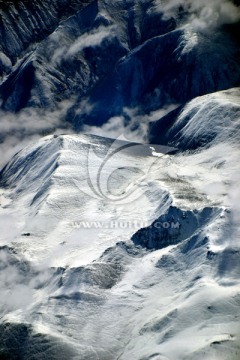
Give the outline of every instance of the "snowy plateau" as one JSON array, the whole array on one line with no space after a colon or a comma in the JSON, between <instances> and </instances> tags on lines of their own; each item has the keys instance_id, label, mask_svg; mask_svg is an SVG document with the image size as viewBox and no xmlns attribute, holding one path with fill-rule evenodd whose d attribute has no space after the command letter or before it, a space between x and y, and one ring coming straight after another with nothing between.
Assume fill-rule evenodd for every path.
<instances>
[{"instance_id":1,"label":"snowy plateau","mask_svg":"<svg viewBox=\"0 0 240 360\"><path fill-rule=\"evenodd\" d=\"M0 301L0 360L240 360L240 164L240 1L218 0L0 0Z\"/></svg>"}]
</instances>

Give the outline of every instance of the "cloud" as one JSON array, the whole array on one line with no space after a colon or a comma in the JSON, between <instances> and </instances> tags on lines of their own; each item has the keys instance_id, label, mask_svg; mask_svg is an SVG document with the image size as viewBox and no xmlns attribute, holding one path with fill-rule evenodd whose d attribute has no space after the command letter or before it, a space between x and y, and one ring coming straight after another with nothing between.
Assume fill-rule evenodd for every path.
<instances>
[{"instance_id":1,"label":"cloud","mask_svg":"<svg viewBox=\"0 0 240 360\"><path fill-rule=\"evenodd\" d=\"M111 39L114 35L116 32L116 26L112 25L114 26L104 27L99 27L98 29L88 33L85 33L77 38L74 42L69 44L69 45L65 43L65 45L61 47L56 49L52 57L52 63L54 64L58 64L64 59L66 59L75 55L82 52L86 47L92 47L101 45L102 42L106 39ZM54 41L56 41L55 38Z\"/></svg>"},{"instance_id":2,"label":"cloud","mask_svg":"<svg viewBox=\"0 0 240 360\"><path fill-rule=\"evenodd\" d=\"M10 310L10 311L21 308L24 308L32 302L32 291L24 282L24 276L21 272L18 266L19 265L19 261L16 255L9 250L6 246L11 246L11 244L20 234L22 225L17 214L1 214L0 219L0 226L1 230L0 239L0 286L1 290L0 305L0 317L1 317ZM0 198L2 206L3 194L1 194Z\"/></svg>"},{"instance_id":3,"label":"cloud","mask_svg":"<svg viewBox=\"0 0 240 360\"><path fill-rule=\"evenodd\" d=\"M0 193L0 248L0 287L1 291L0 302L0 320L8 313L18 310L25 310L32 305L39 295L42 296L46 296L42 289L44 285L48 285L52 275L52 271L49 267L49 263L38 263L33 265L33 263L27 261L22 254L18 251L21 246L25 247L24 240L21 236L25 225L25 220L23 215L19 210L9 213L9 208L1 209L4 204L3 201L4 197L8 195L7 190L1 190ZM14 251L12 249L14 243Z\"/></svg>"},{"instance_id":4,"label":"cloud","mask_svg":"<svg viewBox=\"0 0 240 360\"><path fill-rule=\"evenodd\" d=\"M124 108L123 115L110 118L107 122L100 127L94 126L84 126L83 131L84 132L112 138L117 138L122 135L128 140L131 141L142 143L148 142L148 133L149 123L156 121L160 119L179 106L180 105L172 104L152 112L148 114L141 114L138 108L131 109L129 108Z\"/></svg>"},{"instance_id":5,"label":"cloud","mask_svg":"<svg viewBox=\"0 0 240 360\"><path fill-rule=\"evenodd\" d=\"M0 227L1 231L0 236L0 247L5 245L9 245L16 237L20 235L21 231L21 223L19 223L19 216L18 218L16 214L1 214L0 219ZM4 206L5 202L7 200L4 195L6 195L4 193L0 193L0 206Z\"/></svg>"},{"instance_id":6,"label":"cloud","mask_svg":"<svg viewBox=\"0 0 240 360\"><path fill-rule=\"evenodd\" d=\"M180 8L184 9L187 14L184 18L184 24L190 26L196 31L208 31L219 27L225 24L231 24L235 23L240 20L240 8L235 5L232 1L228 0L191 0L193 1L185 0L173 0L167 1L155 0L155 9L159 12L164 14L164 18L168 19L172 17L178 18L179 10Z\"/></svg>"},{"instance_id":7,"label":"cloud","mask_svg":"<svg viewBox=\"0 0 240 360\"><path fill-rule=\"evenodd\" d=\"M33 299L33 291L25 282L23 274L20 274L16 258L0 248L0 265L1 263L0 280L1 293L0 304L0 317L4 316L7 312L16 310L17 309L25 309L29 305L30 305Z\"/></svg>"},{"instance_id":8,"label":"cloud","mask_svg":"<svg viewBox=\"0 0 240 360\"><path fill-rule=\"evenodd\" d=\"M106 27L100 28L98 28L97 31L91 33L85 34L81 36L77 39L75 41L70 47L67 52L67 56L73 56L77 53L81 51L86 47L91 47L96 46L101 44L103 40L112 36L113 36L113 31L115 28L115 26L111 26L111 27L104 28Z\"/></svg>"},{"instance_id":9,"label":"cloud","mask_svg":"<svg viewBox=\"0 0 240 360\"><path fill-rule=\"evenodd\" d=\"M112 138L116 138L126 131L126 129L124 123L124 117L122 116L117 116L109 119L107 123L103 124L101 127L84 125L86 126L83 127L83 132L90 134L96 134L96 135L108 137Z\"/></svg>"},{"instance_id":10,"label":"cloud","mask_svg":"<svg viewBox=\"0 0 240 360\"><path fill-rule=\"evenodd\" d=\"M225 24L231 24L235 23L240 20L240 9L235 6L234 4L229 1L225 0L212 0L208 1L206 0L196 1L196 0L192 2L191 16L190 21L192 26L196 29L203 29L207 28L211 29L213 28L217 28Z\"/></svg>"},{"instance_id":11,"label":"cloud","mask_svg":"<svg viewBox=\"0 0 240 360\"><path fill-rule=\"evenodd\" d=\"M21 310L25 313L28 308L33 306L34 302L37 300L48 296L47 291L48 291L47 287L54 271L47 266L39 265L33 267L33 265L25 260L22 256L11 250L11 248L3 247L5 248L0 248L0 286L1 290L0 305L0 319L1 319L12 311L17 315L16 310ZM21 312L17 313L21 315Z\"/></svg>"},{"instance_id":12,"label":"cloud","mask_svg":"<svg viewBox=\"0 0 240 360\"><path fill-rule=\"evenodd\" d=\"M13 155L24 147L46 135L52 134L69 133L71 132L69 124L63 121L64 116L72 104L72 101L64 101L58 105L57 109L53 111L49 111L41 109L35 109L31 108L25 109L16 114L10 112L0 111L1 130L0 139L0 151L1 155L0 160L0 169L8 162Z\"/></svg>"}]
</instances>

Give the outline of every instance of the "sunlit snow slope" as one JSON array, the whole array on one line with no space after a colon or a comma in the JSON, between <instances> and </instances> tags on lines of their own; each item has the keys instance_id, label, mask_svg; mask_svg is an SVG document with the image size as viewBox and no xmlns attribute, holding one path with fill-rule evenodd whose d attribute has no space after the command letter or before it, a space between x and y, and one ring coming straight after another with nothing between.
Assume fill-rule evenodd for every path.
<instances>
[{"instance_id":1,"label":"sunlit snow slope","mask_svg":"<svg viewBox=\"0 0 240 360\"><path fill-rule=\"evenodd\" d=\"M240 360L240 250L239 241L240 201L239 185L240 103L239 28L240 12L237 1L219 0L197 1L127 0L70 1L60 0L18 0L0 2L0 164L5 164L0 173L0 360Z\"/></svg>"},{"instance_id":2,"label":"sunlit snow slope","mask_svg":"<svg viewBox=\"0 0 240 360\"><path fill-rule=\"evenodd\" d=\"M27 148L16 155L1 173L1 228L1 306L2 320L0 340L0 354L7 359L16 359L15 354L21 354L21 359L37 358L62 359L226 359L238 359L239 349L239 311L240 301L239 282L240 268L239 264L240 254L236 239L239 234L234 231L234 209L230 210L227 194L217 195L210 189L214 182L224 187L225 181L224 171L232 172L233 163L217 165L219 152L214 146L199 153L164 154L163 148L158 151L157 147L132 145L121 140L115 141L94 136L69 136L50 136ZM78 226L86 221L101 224L87 229ZM105 180L109 184L102 195L98 193L99 185L104 189ZM95 174L99 171L100 164L100 182L94 183ZM134 196L135 184L140 193ZM209 193L201 189L203 182Z\"/></svg>"},{"instance_id":3,"label":"sunlit snow slope","mask_svg":"<svg viewBox=\"0 0 240 360\"><path fill-rule=\"evenodd\" d=\"M120 117L122 128L116 130L118 136L130 123L130 130L141 130L139 136L141 141L144 135L139 121L135 121L135 116L147 117L152 112L171 107L181 106L195 97L237 86L240 82L239 49L239 27L240 11L227 0L204 1L202 5L197 1L175 1L149 0L109 1L103 0L85 1L81 0L61 1L18 0L0 3L1 19L0 28L0 117L3 123L0 139L3 149L5 140L18 150L17 144L24 140L24 145L31 138L51 133L60 128L70 127L76 131L85 130L85 126L100 126L111 123L115 117Z\"/></svg>"}]
</instances>

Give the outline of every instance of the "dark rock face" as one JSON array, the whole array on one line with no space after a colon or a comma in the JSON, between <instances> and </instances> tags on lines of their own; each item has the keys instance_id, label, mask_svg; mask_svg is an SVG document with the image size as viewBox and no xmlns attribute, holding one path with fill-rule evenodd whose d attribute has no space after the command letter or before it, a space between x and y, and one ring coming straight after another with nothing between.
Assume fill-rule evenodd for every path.
<instances>
[{"instance_id":1,"label":"dark rock face","mask_svg":"<svg viewBox=\"0 0 240 360\"><path fill-rule=\"evenodd\" d=\"M141 229L133 235L132 240L135 245L140 245L144 247L144 248L157 250L168 246L177 244L191 237L203 226L210 220L216 211L215 209L211 208L205 208L199 211L183 211L175 207L170 207L167 213L161 216L156 220L149 227Z\"/></svg>"},{"instance_id":2,"label":"dark rock face","mask_svg":"<svg viewBox=\"0 0 240 360\"><path fill-rule=\"evenodd\" d=\"M56 0L43 2L39 0L17 0L13 1L1 1L0 4L1 17L0 22L0 50L11 60L12 64L15 64L18 57L22 55L27 48L37 42L39 42L55 30L60 21L72 15L76 12L80 10L85 6L90 3L90 0Z\"/></svg>"},{"instance_id":3,"label":"dark rock face","mask_svg":"<svg viewBox=\"0 0 240 360\"><path fill-rule=\"evenodd\" d=\"M140 114L148 113L168 104L184 104L197 96L233 87L240 83L239 50L235 34L238 30L230 31L231 27L219 29L213 33L195 32L189 28L180 26L183 18L187 18L187 11L180 7L174 17L166 18L163 12L154 10L153 1L116 1L112 3L104 0L99 1L81 0L72 1L58 0L43 3L37 0L31 1L22 1L1 3L0 38L0 67L2 83L0 87L1 106L4 111L16 112L27 108L56 109L59 103L67 99L71 100L71 105L63 120L70 121L75 129L80 130L83 124L102 125L115 115L124 115L127 123L128 119L124 111L125 108L136 108Z\"/></svg>"},{"instance_id":4,"label":"dark rock face","mask_svg":"<svg viewBox=\"0 0 240 360\"><path fill-rule=\"evenodd\" d=\"M69 359L74 358L75 352L69 345L65 344L60 340L53 337L38 333L34 332L30 325L26 324L22 324L12 323L7 322L0 325L0 359L3 360L43 359Z\"/></svg>"},{"instance_id":5,"label":"dark rock face","mask_svg":"<svg viewBox=\"0 0 240 360\"><path fill-rule=\"evenodd\" d=\"M110 117L121 114L124 107L140 107L143 113L155 110L168 103L185 103L189 100L198 96L211 92L224 89L239 83L240 79L240 70L238 60L238 51L234 50L234 46L229 48L229 52L225 53L225 44L227 40L224 36L221 41L218 37L214 46L207 38L199 34L197 41L201 44L196 47L188 44L191 40L186 37L185 31L181 30L176 30L165 35L156 37L148 41L129 54L127 57L119 61L114 71L93 93L90 99L95 105L94 111L86 118L83 113L79 114L79 118L84 117L84 120L95 124L98 118L104 123ZM223 72L223 67L222 60L227 68L231 63L232 71ZM222 54L221 62L219 62L219 54Z\"/></svg>"}]
</instances>

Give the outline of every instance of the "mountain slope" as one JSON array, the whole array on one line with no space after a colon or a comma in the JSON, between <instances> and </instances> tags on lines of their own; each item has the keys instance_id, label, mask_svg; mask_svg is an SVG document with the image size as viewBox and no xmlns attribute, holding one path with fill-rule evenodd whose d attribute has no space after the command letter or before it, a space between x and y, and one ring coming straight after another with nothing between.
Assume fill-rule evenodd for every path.
<instances>
[{"instance_id":1,"label":"mountain slope","mask_svg":"<svg viewBox=\"0 0 240 360\"><path fill-rule=\"evenodd\" d=\"M212 162L208 162L209 153L168 155L163 153L163 148L153 151L152 147L97 137L83 136L70 136L48 137L17 154L1 173L2 198L6 203L1 209L1 217L5 223L8 218L16 227L10 233L3 231L1 238L1 258L5 259L1 286L3 295L1 299L3 330L0 340L2 356L10 353L14 360L15 349L21 349L21 359L27 359L30 347L32 356L47 356L52 359L59 358L60 351L70 359L139 359L164 357L168 359L201 359L202 357L224 359L239 353L239 325L236 317L239 304L239 248L229 234L233 228L231 212L225 207L229 200L226 196L203 191L199 186L205 181L206 191L213 180L225 181L224 172ZM100 182L94 183L94 178L100 168ZM136 185L142 191L135 197L133 190ZM14 345L9 334L17 332ZM27 345L21 347L22 336L27 339ZM5 276L11 272L17 274L10 278ZM234 170L228 163L228 174ZM99 187L108 192L98 193ZM195 170L199 177L191 176ZM19 295L16 300L14 287ZM179 172L181 165L185 174ZM19 265L24 275L19 274ZM209 165L212 169L209 179ZM12 296L7 295L10 288Z\"/></svg>"},{"instance_id":2,"label":"mountain slope","mask_svg":"<svg viewBox=\"0 0 240 360\"><path fill-rule=\"evenodd\" d=\"M16 63L17 59L32 47L34 48L36 43L41 41L52 32L53 32L62 20L68 17L88 4L90 1L80 0L81 1L75 0L71 1L57 0L44 2L37 0L30 1L26 0L20 0L18 1L1 1L0 6L1 14L0 35L2 67L1 68L1 76L8 72L10 67Z\"/></svg>"},{"instance_id":3,"label":"mountain slope","mask_svg":"<svg viewBox=\"0 0 240 360\"><path fill-rule=\"evenodd\" d=\"M238 147L239 141L239 117L240 113L239 88L235 88L225 91L219 92L199 97L191 101L184 107L176 110L159 120L151 123L149 130L149 141L155 143L171 143L182 150L194 149L207 146L207 147L222 143L223 144L229 143Z\"/></svg>"},{"instance_id":4,"label":"mountain slope","mask_svg":"<svg viewBox=\"0 0 240 360\"><path fill-rule=\"evenodd\" d=\"M0 173L0 360L54 359L87 360L239 360L240 348L239 308L240 304L239 193L239 116L239 29L240 11L235 2L226 0L178 1L147 0L43 1L16 0L0 3L0 88L1 164L5 164Z\"/></svg>"},{"instance_id":5,"label":"mountain slope","mask_svg":"<svg viewBox=\"0 0 240 360\"><path fill-rule=\"evenodd\" d=\"M39 16L40 23L46 16L52 24L39 25L32 20L28 35L23 34L10 21L7 36L12 36L14 40L5 38L18 60L17 64L3 81L0 91L2 99L2 109L9 111L18 111L27 107L55 109L58 103L71 98L72 108L65 118L73 123L73 127L80 128L82 123L93 123L98 125L107 121L113 116L123 114L125 107L143 107L142 112L148 112L170 103L183 103L197 96L238 85L240 77L238 43L233 33L226 27L207 32L196 30L186 23L188 14L179 8L176 14L168 19L163 12L155 12L152 1L143 2L139 1L120 2L115 0L112 5L103 1L94 1L81 11L82 3L74 2L68 6L69 18L63 21L64 7L58 8L58 4L52 3L49 9L35 7L35 3L31 6L20 3L14 6L26 6L32 16ZM10 17L9 12L22 16L20 9L9 6L3 13L3 19ZM24 47L19 40L15 38L15 31L28 44ZM40 35L30 30L32 26L43 29ZM83 99L90 104L85 110L82 104ZM3 50L3 56L10 56L7 49ZM46 26L48 33L43 32ZM18 44L21 49L15 49ZM28 45L27 51L22 51ZM94 109L89 112L89 107ZM3 23L3 35L5 30Z\"/></svg>"}]
</instances>

